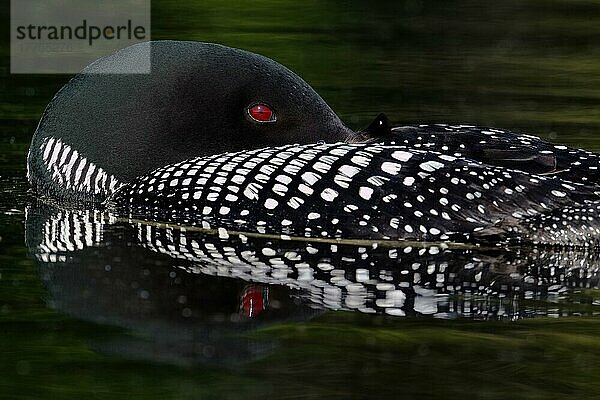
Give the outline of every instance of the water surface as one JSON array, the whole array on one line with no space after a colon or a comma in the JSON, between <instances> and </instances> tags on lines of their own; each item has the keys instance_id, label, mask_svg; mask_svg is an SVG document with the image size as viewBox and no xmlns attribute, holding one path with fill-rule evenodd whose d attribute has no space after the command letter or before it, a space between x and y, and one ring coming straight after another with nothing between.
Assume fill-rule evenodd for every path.
<instances>
[{"instance_id":1,"label":"water surface","mask_svg":"<svg viewBox=\"0 0 600 400\"><path fill-rule=\"evenodd\" d=\"M29 141L44 107L69 76L11 76L8 72L8 44L3 37L0 56L0 399L154 398L159 399L238 398L531 398L598 397L600 370L598 254L589 250L529 248L495 249L413 245L281 241L262 237L220 237L212 233L119 219L98 211L68 210L33 199L27 192L25 161ZM447 1L316 1L202 2L157 0L153 2L153 38L212 41L265 54L292 68L315 87L351 128L365 127L378 112L385 111L394 123L431 122L468 122L536 134L559 143L600 151L599 131L600 65L598 3L587 1L509 1L492 3ZM8 7L2 8L2 19L7 25Z\"/></svg>"}]
</instances>

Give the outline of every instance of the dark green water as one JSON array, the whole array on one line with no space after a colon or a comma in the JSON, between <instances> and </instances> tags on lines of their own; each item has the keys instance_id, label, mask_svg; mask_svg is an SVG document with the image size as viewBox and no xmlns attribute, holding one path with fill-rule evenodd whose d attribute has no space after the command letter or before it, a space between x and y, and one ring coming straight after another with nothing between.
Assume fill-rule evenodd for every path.
<instances>
[{"instance_id":1,"label":"dark green water","mask_svg":"<svg viewBox=\"0 0 600 400\"><path fill-rule=\"evenodd\" d=\"M37 205L28 196L24 164L29 142L43 108L69 76L10 76L8 69L8 35L2 35L0 55L0 399L63 399L372 398L525 399L600 398L600 323L598 254L520 249L505 251L428 251L392 259L390 249L343 245L333 254L329 245L316 245L309 251L304 244L254 240L244 243L210 237L196 239L213 250L206 259L192 261L179 252L164 253L180 234L157 227L163 247L150 246L140 234L140 227L120 221L100 222L96 216L78 216ZM600 4L592 1L379 1L272 1L244 2L153 1L152 38L212 41L265 54L290 67L312 84L352 128L364 127L377 113L385 111L394 123L429 122L467 122L527 132L561 143L600 151ZM248 264L218 261L232 252L267 248L276 254L261 252L267 274L248 277ZM316 280L300 279L300 274L279 272L273 259L291 254L298 253L317 271ZM75 250L39 251L47 225L51 233L65 233L57 243L73 243ZM249 300L269 302L262 313L250 317L240 305ZM370 269L371 284L358 278L355 269ZM404 289L405 297L384 287L387 281ZM43 259L49 253L68 255L65 259ZM69 236L64 221L81 230ZM7 26L8 7L2 7L3 26ZM358 292L356 281L361 281L368 292ZM342 261L342 254L357 261ZM102 238L93 236L101 228Z\"/></svg>"}]
</instances>

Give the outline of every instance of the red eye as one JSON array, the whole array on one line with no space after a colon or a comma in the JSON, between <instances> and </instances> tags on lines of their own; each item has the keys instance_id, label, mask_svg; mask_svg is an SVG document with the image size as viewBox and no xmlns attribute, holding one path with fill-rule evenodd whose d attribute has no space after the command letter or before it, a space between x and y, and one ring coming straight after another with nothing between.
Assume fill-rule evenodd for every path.
<instances>
[{"instance_id":1,"label":"red eye","mask_svg":"<svg viewBox=\"0 0 600 400\"><path fill-rule=\"evenodd\" d=\"M258 122L273 122L276 120L274 112L267 106L263 104L256 104L248 107L248 113L250 117L254 120Z\"/></svg>"}]
</instances>

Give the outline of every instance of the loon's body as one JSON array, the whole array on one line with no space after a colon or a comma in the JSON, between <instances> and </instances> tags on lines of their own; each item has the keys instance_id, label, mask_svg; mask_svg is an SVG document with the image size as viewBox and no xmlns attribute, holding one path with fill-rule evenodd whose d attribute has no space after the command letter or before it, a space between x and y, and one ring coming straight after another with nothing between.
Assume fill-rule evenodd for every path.
<instances>
[{"instance_id":1,"label":"loon's body","mask_svg":"<svg viewBox=\"0 0 600 400\"><path fill-rule=\"evenodd\" d=\"M223 228L242 231L317 238L398 239L425 241L465 241L526 242L569 245L583 245L595 242L600 233L600 225L595 217L600 209L600 198L595 185L585 185L555 177L539 175L485 164L465 158L397 145L339 144L294 145L198 158L160 168L117 191L111 200L114 208L127 211L130 216L143 216L165 221L201 226L208 229Z\"/></svg>"},{"instance_id":2,"label":"loon's body","mask_svg":"<svg viewBox=\"0 0 600 400\"><path fill-rule=\"evenodd\" d=\"M554 145L532 136L470 126L426 125L389 128L385 117L380 117L365 131L356 134L348 129L310 86L286 68L262 56L222 46L203 43L166 41L133 46L93 63L66 85L48 106L34 136L28 159L28 176L37 192L59 199L107 202L119 213L206 227L310 237L343 237L376 239L510 241L571 245L596 244L600 231L596 218L600 205L597 189L599 156L590 152ZM152 53L152 72L147 75L105 74L114 64L135 62L148 45Z\"/></svg>"},{"instance_id":3,"label":"loon's body","mask_svg":"<svg viewBox=\"0 0 600 400\"><path fill-rule=\"evenodd\" d=\"M415 126L401 126L391 129L390 133L377 139L377 143L405 146L426 151L432 151L478 161L487 164L539 175L558 177L569 181L587 184L600 184L600 154L547 142L535 136L510 132L494 128L478 127L470 125L436 124L427 125L422 124Z\"/></svg>"}]
</instances>

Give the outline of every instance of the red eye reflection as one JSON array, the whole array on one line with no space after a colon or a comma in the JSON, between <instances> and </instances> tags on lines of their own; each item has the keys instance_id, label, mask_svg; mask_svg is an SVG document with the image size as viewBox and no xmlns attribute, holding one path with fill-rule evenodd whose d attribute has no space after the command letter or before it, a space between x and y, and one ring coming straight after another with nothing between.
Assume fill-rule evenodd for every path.
<instances>
[{"instance_id":1,"label":"red eye reflection","mask_svg":"<svg viewBox=\"0 0 600 400\"><path fill-rule=\"evenodd\" d=\"M274 112L267 106L263 104L255 104L248 107L248 113L251 118L255 121L260 122L273 122L276 120Z\"/></svg>"}]
</instances>

